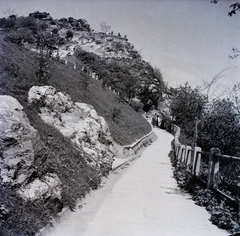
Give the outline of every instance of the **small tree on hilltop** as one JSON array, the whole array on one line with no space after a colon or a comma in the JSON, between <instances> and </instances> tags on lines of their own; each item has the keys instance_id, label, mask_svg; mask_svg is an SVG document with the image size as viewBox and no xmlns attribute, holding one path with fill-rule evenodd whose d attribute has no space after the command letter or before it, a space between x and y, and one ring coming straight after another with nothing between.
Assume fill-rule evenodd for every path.
<instances>
[{"instance_id":1,"label":"small tree on hilltop","mask_svg":"<svg viewBox=\"0 0 240 236\"><path fill-rule=\"evenodd\" d=\"M100 30L104 33L110 33L111 28L112 27L105 22L102 22L100 25Z\"/></svg>"},{"instance_id":2,"label":"small tree on hilltop","mask_svg":"<svg viewBox=\"0 0 240 236\"><path fill-rule=\"evenodd\" d=\"M72 39L74 34L73 33L71 30L68 30L66 33L66 38L68 39Z\"/></svg>"}]
</instances>

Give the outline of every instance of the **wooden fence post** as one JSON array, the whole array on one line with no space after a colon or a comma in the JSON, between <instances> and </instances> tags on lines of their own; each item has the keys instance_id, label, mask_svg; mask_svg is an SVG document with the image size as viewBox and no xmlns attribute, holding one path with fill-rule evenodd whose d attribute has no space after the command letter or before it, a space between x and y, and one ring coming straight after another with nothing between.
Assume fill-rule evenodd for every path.
<instances>
[{"instance_id":1,"label":"wooden fence post","mask_svg":"<svg viewBox=\"0 0 240 236\"><path fill-rule=\"evenodd\" d=\"M175 154L177 158L178 154L180 148L180 144L176 145L174 147Z\"/></svg>"},{"instance_id":2,"label":"wooden fence post","mask_svg":"<svg viewBox=\"0 0 240 236\"><path fill-rule=\"evenodd\" d=\"M186 146L185 153L185 158L184 162L186 163L184 163L188 171L189 170L191 169L191 146Z\"/></svg>"},{"instance_id":3,"label":"wooden fence post","mask_svg":"<svg viewBox=\"0 0 240 236\"><path fill-rule=\"evenodd\" d=\"M181 145L180 148L178 155L178 160L181 165L182 163L184 158L185 152L185 146L183 145Z\"/></svg>"},{"instance_id":4,"label":"wooden fence post","mask_svg":"<svg viewBox=\"0 0 240 236\"><path fill-rule=\"evenodd\" d=\"M194 147L193 159L192 166L193 164L192 173L193 174L197 176L199 176L201 167L201 148L199 147Z\"/></svg>"},{"instance_id":5,"label":"wooden fence post","mask_svg":"<svg viewBox=\"0 0 240 236\"><path fill-rule=\"evenodd\" d=\"M211 148L209 156L208 172L207 189L211 189L212 187L217 188L219 179L219 158L214 154L219 154L220 152L221 151L217 148Z\"/></svg>"}]
</instances>

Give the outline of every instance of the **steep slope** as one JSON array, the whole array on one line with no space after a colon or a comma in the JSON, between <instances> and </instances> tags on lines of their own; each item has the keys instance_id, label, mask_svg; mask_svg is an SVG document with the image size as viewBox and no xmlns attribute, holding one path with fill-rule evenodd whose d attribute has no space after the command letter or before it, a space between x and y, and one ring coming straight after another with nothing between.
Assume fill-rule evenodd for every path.
<instances>
[{"instance_id":1,"label":"steep slope","mask_svg":"<svg viewBox=\"0 0 240 236\"><path fill-rule=\"evenodd\" d=\"M137 139L146 134L151 130L150 126L142 116L134 111L126 102L121 102L118 97L110 90L106 88L102 88L101 82L92 78L87 77L82 71L80 67L74 70L72 64L65 65L65 64L58 60L53 58L50 63L51 76L45 85L53 85L58 91L65 92L70 95L73 101L87 103L93 106L99 114L105 118L109 126L113 139L120 144L124 145L132 143ZM1 34L3 49L1 68L2 74L1 85L1 89L0 93L10 95L18 99L18 100L24 107L28 114L27 99L27 93L30 88L35 85L39 85L36 75L38 60L35 53L10 42L3 41L4 33L2 32ZM88 81L87 87L84 86L84 81ZM118 111L119 111L118 117L114 117ZM34 120L29 119L34 124Z\"/></svg>"},{"instance_id":2,"label":"steep slope","mask_svg":"<svg viewBox=\"0 0 240 236\"><path fill-rule=\"evenodd\" d=\"M152 99L151 103L157 102L158 84L154 79L153 68L146 62L142 61L138 53L125 37L118 35L99 33L94 32L86 21L82 19L76 20L72 18L53 20L49 14L36 12L26 17L11 16L6 19L0 19L0 70L0 95L9 95L20 104L21 110L28 119L31 127L38 132L41 143L41 150L33 150L31 156L31 163L25 168L27 172L26 177L22 183L12 186L11 182L4 182L0 177L0 235L33 235L60 212L63 207L68 207L73 211L76 206L76 199L84 197L86 193L100 185L102 176L109 173L115 152L112 148L112 140L121 145L131 144L151 131L151 126L136 110L141 110L141 106L148 104L148 99ZM14 179L18 176L14 173L20 173L25 164L19 156L18 149L21 145L4 136L0 140L1 155L3 160L4 148L9 145L15 145L16 151L13 157L19 161L14 164L6 162L4 167L6 173L11 172ZM29 91L37 88L41 90L42 86L49 86L54 92L48 96L44 93L37 103L30 103ZM21 120L17 120L17 125L10 125L13 133L21 126ZM91 131L90 135L84 135L85 128ZM68 110L69 103L77 109ZM39 90L35 95L39 97ZM11 111L5 111L11 115ZM5 125L3 129L5 134Z\"/></svg>"},{"instance_id":3,"label":"steep slope","mask_svg":"<svg viewBox=\"0 0 240 236\"><path fill-rule=\"evenodd\" d=\"M7 18L0 19L0 26L8 31L5 39L30 50L39 53L38 58L40 68L37 77L46 77L50 75L51 71L49 64L48 58L53 57L72 64L74 68L81 68L90 74L94 73L103 83L103 87L110 86L126 101L132 105L132 99L136 98L143 106L151 104L157 106L163 83L162 75L159 76L149 63L142 60L140 54L128 40L126 34L123 38L120 33L116 34L107 32L95 32L84 19L75 19L71 17L59 19L54 19L47 13L34 12L36 13L30 13L28 17L17 17L13 15Z\"/></svg>"}]
</instances>

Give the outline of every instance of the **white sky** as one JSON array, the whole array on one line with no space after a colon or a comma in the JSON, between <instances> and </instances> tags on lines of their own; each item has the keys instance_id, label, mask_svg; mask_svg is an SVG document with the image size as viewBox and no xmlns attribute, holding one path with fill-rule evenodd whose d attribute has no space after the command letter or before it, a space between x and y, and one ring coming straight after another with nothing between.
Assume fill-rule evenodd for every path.
<instances>
[{"instance_id":1,"label":"white sky","mask_svg":"<svg viewBox=\"0 0 240 236\"><path fill-rule=\"evenodd\" d=\"M209 0L97 0L21 0L0 0L1 8L0 17L4 16L3 11L9 8L16 10L17 14L26 16L31 12L39 10L48 12L54 18L59 18L72 16L77 19L82 18L86 19L93 29L99 30L101 22L105 22L111 25L111 29L116 33L126 34L129 40L140 52L144 59L162 71L164 79L169 85L175 87L188 81L192 86L203 85L202 80L210 81L214 76L223 70L227 69L223 74L224 76L218 81L221 83L220 90L231 86L236 82L240 82L240 58L234 59L229 59L228 56L232 54L231 48L236 47L240 47L240 13L231 17L227 15L230 4L236 2L233 0L220 0L218 4L211 4Z\"/></svg>"}]
</instances>

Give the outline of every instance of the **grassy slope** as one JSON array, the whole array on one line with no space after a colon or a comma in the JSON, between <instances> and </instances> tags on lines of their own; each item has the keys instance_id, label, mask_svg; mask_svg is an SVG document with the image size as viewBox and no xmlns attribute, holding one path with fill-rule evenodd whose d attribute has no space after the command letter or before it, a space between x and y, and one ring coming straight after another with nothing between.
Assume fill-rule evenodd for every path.
<instances>
[{"instance_id":1,"label":"grassy slope","mask_svg":"<svg viewBox=\"0 0 240 236\"><path fill-rule=\"evenodd\" d=\"M35 85L39 85L36 80L35 73L37 68L36 55L29 51L14 44L3 41L4 33L0 31L0 94L6 94L15 97L23 106L27 114L31 124L38 130L42 141L45 145L45 149L36 154L34 166L36 170L34 178L43 176L47 173L57 173L63 185L62 197L61 202L53 202L38 200L34 203L27 203L17 196L14 189L7 185L3 184L0 185L0 206L3 203L10 213L6 221L2 221L0 211L0 235L34 235L40 228L45 226L56 214L62 206L67 206L74 210L76 199L84 196L89 191L98 187L101 180L101 175L86 164L83 157L84 153L80 150L76 150L54 127L49 126L42 121L38 115L38 108L29 108L27 104L27 98L29 89ZM68 93L72 98L73 101L83 102L92 104L99 114L107 120L110 130L115 141L121 144L129 144L150 131L150 127L148 123L128 105L124 103L119 103L117 98L109 89L102 89L100 81L92 80L85 91L81 82L84 78L78 70L73 70L71 65L65 65L58 62L60 61L52 61L51 69L52 71L52 78L48 81L48 85L52 85L60 91ZM114 107L122 111L117 121L113 121L112 116L112 112ZM102 174L106 174L105 169L101 169Z\"/></svg>"},{"instance_id":2,"label":"grassy slope","mask_svg":"<svg viewBox=\"0 0 240 236\"><path fill-rule=\"evenodd\" d=\"M60 179L63 185L62 197L61 202L38 200L34 202L26 202L18 196L12 187L2 183L0 185L0 208L2 204L10 211L5 220L2 220L2 216L0 211L0 235L33 235L50 221L63 206L67 206L71 209L75 209L76 199L83 197L87 192L98 187L101 181L101 174L97 171L89 167L85 162L83 157L84 153L80 150L76 150L54 127L49 126L42 121L38 115L38 108L29 108L27 102L28 92L31 87L35 85L40 85L36 79L35 73L38 65L35 54L27 50L12 43L4 41L4 32L0 32L0 94L10 95L17 99L23 106L31 123L38 131L45 148L41 152L36 153L34 167L36 169L35 174L32 179L43 176L47 173L56 173ZM117 97L108 89L103 89L100 82L91 78L87 89L83 89L82 81L85 79L80 70L73 70L72 65L65 65L56 60L52 60L51 67L52 78L46 84L56 87L58 91L69 93L73 101L91 104L97 110L98 114L105 118L109 126L113 139L118 143L124 145L131 143L151 131L151 126L137 113L129 106L125 103L119 102ZM113 121L113 108L119 109L121 112L117 120ZM101 173L106 174L107 170L102 169Z\"/></svg>"},{"instance_id":3,"label":"grassy slope","mask_svg":"<svg viewBox=\"0 0 240 236\"><path fill-rule=\"evenodd\" d=\"M67 65L63 64L56 60L52 60L51 70L52 72L52 77L46 84L56 87L58 91L66 92L70 95L73 101L84 102L93 105L99 115L103 116L106 120L109 126L113 139L119 144L124 145L132 143L147 133L151 130L150 125L143 119L141 115L135 112L128 104L118 101L118 99L109 89L103 89L100 82L93 79L91 79L87 89L83 88L81 81L83 81L83 76L79 70L74 70L71 64ZM9 94L18 99L21 104L27 109L27 92L30 87L38 84L35 78L35 73L37 66L36 58L34 54L14 44L7 42L0 41L3 42L4 59L2 65L3 67L12 72L10 77L7 75L2 75L0 93L3 94ZM112 116L114 108L122 110L117 121L113 121ZM32 123L34 127L34 120L31 120Z\"/></svg>"}]
</instances>

